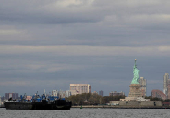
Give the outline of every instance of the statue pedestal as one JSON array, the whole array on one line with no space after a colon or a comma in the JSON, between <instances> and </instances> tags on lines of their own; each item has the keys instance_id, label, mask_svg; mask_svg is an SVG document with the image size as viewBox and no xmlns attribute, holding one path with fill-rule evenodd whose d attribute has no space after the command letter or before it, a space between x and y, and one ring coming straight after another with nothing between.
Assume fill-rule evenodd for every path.
<instances>
[{"instance_id":1,"label":"statue pedestal","mask_svg":"<svg viewBox=\"0 0 170 118\"><path fill-rule=\"evenodd\" d=\"M128 87L130 87L130 91L128 97L127 97L124 99L120 99L120 101L150 101L150 99L144 99L142 96L142 94L140 88L141 87L140 84L132 84Z\"/></svg>"},{"instance_id":2,"label":"statue pedestal","mask_svg":"<svg viewBox=\"0 0 170 118\"><path fill-rule=\"evenodd\" d=\"M141 88L140 84L132 84L128 87L130 87L130 89L128 97L142 97L141 91L140 90L140 86Z\"/></svg>"}]
</instances>

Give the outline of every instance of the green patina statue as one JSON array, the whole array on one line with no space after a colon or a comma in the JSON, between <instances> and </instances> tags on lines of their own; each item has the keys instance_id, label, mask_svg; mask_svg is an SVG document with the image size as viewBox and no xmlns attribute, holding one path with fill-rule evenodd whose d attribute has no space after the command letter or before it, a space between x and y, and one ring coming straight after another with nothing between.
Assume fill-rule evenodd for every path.
<instances>
[{"instance_id":1,"label":"green patina statue","mask_svg":"<svg viewBox=\"0 0 170 118\"><path fill-rule=\"evenodd\" d=\"M135 59L135 64L133 68L133 72L134 76L132 81L131 84L139 84L138 80L139 78L139 69L138 71L136 63L137 59Z\"/></svg>"}]
</instances>

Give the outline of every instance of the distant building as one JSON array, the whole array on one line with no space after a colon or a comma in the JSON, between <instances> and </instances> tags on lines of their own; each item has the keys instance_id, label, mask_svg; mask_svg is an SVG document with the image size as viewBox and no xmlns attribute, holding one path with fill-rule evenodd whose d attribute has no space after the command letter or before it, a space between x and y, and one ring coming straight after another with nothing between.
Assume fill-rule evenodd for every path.
<instances>
[{"instance_id":1,"label":"distant building","mask_svg":"<svg viewBox=\"0 0 170 118\"><path fill-rule=\"evenodd\" d=\"M57 97L62 98L66 98L66 92L64 91L59 91L59 96Z\"/></svg>"},{"instance_id":2,"label":"distant building","mask_svg":"<svg viewBox=\"0 0 170 118\"><path fill-rule=\"evenodd\" d=\"M26 100L31 100L32 98L32 96L26 96Z\"/></svg>"},{"instance_id":3,"label":"distant building","mask_svg":"<svg viewBox=\"0 0 170 118\"><path fill-rule=\"evenodd\" d=\"M102 89L100 92L99 90L99 95L103 96L104 91L103 93Z\"/></svg>"},{"instance_id":4,"label":"distant building","mask_svg":"<svg viewBox=\"0 0 170 118\"><path fill-rule=\"evenodd\" d=\"M10 97L11 98L14 100L14 99L18 99L18 93L5 93L5 98L7 101Z\"/></svg>"},{"instance_id":5,"label":"distant building","mask_svg":"<svg viewBox=\"0 0 170 118\"><path fill-rule=\"evenodd\" d=\"M167 99L170 99L170 85L168 85L167 90L168 91L167 95Z\"/></svg>"},{"instance_id":6,"label":"distant building","mask_svg":"<svg viewBox=\"0 0 170 118\"><path fill-rule=\"evenodd\" d=\"M1 95L0 97L0 107L1 105Z\"/></svg>"},{"instance_id":7,"label":"distant building","mask_svg":"<svg viewBox=\"0 0 170 118\"><path fill-rule=\"evenodd\" d=\"M109 93L109 96L121 96L125 95L125 93L121 91L121 92L114 91L113 93L113 91Z\"/></svg>"},{"instance_id":8,"label":"distant building","mask_svg":"<svg viewBox=\"0 0 170 118\"><path fill-rule=\"evenodd\" d=\"M57 96L58 98L59 94L58 90L53 90L52 92L52 96Z\"/></svg>"},{"instance_id":9,"label":"distant building","mask_svg":"<svg viewBox=\"0 0 170 118\"><path fill-rule=\"evenodd\" d=\"M65 98L71 96L71 91L69 90L65 91L59 90L61 91L55 90L52 91L52 96L56 96L60 98Z\"/></svg>"},{"instance_id":10,"label":"distant building","mask_svg":"<svg viewBox=\"0 0 170 118\"><path fill-rule=\"evenodd\" d=\"M90 84L70 84L70 90L72 95L75 95L85 93L91 93L91 88Z\"/></svg>"},{"instance_id":11,"label":"distant building","mask_svg":"<svg viewBox=\"0 0 170 118\"><path fill-rule=\"evenodd\" d=\"M71 95L71 91L70 90L66 90L66 97L72 96Z\"/></svg>"},{"instance_id":12,"label":"distant building","mask_svg":"<svg viewBox=\"0 0 170 118\"><path fill-rule=\"evenodd\" d=\"M2 98L1 96L1 101L2 103L5 99L4 95Z\"/></svg>"},{"instance_id":13,"label":"distant building","mask_svg":"<svg viewBox=\"0 0 170 118\"><path fill-rule=\"evenodd\" d=\"M60 98L65 98L66 96L66 92L61 90L60 91L56 90L53 90L52 93L53 96L56 96Z\"/></svg>"},{"instance_id":14,"label":"distant building","mask_svg":"<svg viewBox=\"0 0 170 118\"><path fill-rule=\"evenodd\" d=\"M140 77L139 82L140 86L141 84L140 90L143 97L147 96L146 95L146 84L147 86L146 82L147 83L146 79L143 78L145 77Z\"/></svg>"},{"instance_id":15,"label":"distant building","mask_svg":"<svg viewBox=\"0 0 170 118\"><path fill-rule=\"evenodd\" d=\"M168 79L168 83L167 90L167 99L170 99L170 79Z\"/></svg>"},{"instance_id":16,"label":"distant building","mask_svg":"<svg viewBox=\"0 0 170 118\"><path fill-rule=\"evenodd\" d=\"M94 91L93 94L98 94L98 92Z\"/></svg>"},{"instance_id":17,"label":"distant building","mask_svg":"<svg viewBox=\"0 0 170 118\"><path fill-rule=\"evenodd\" d=\"M165 74L163 77L163 92L166 96L168 92L167 89L168 83L169 75L170 74L166 73Z\"/></svg>"},{"instance_id":18,"label":"distant building","mask_svg":"<svg viewBox=\"0 0 170 118\"><path fill-rule=\"evenodd\" d=\"M162 91L155 89L151 91L151 94L152 98L159 98L163 100L166 100L167 98L167 97Z\"/></svg>"}]
</instances>

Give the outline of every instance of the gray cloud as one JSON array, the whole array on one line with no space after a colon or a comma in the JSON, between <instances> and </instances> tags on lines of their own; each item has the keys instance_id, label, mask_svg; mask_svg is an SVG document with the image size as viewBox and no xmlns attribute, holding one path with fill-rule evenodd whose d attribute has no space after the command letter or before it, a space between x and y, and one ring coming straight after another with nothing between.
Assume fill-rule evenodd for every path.
<instances>
[{"instance_id":1,"label":"gray cloud","mask_svg":"<svg viewBox=\"0 0 170 118\"><path fill-rule=\"evenodd\" d=\"M170 19L170 2L167 0L149 0L145 1L137 0L123 0L119 1L115 0L85 0L52 0L48 1L44 0L29 1L17 0L0 0L0 29L0 76L1 74L0 81L0 95L3 96L5 92L14 92L34 94L37 90L42 92L44 88L50 91L53 89L62 89L64 90L69 89L69 83L88 83L92 85L92 90L98 91L103 89L106 95L108 95L110 91L125 91L127 96L129 91L129 85L133 77L132 68L133 70L134 59L137 58L138 67L140 71L140 76L145 77L148 81L148 95L150 95L150 91L155 88L162 89L162 79L165 72L170 73L169 65L170 39L169 41Z\"/></svg>"},{"instance_id":2,"label":"gray cloud","mask_svg":"<svg viewBox=\"0 0 170 118\"><path fill-rule=\"evenodd\" d=\"M90 3L88 5L87 3L80 1L70 0L70 2L65 0L64 1L58 0L60 1L51 1L47 2L42 0L43 1L38 1L32 2L16 0L14 3L12 0L10 5L9 3L11 2L1 1L5 4L1 5L1 13L0 11L2 21L6 21L8 23L12 22L21 23L25 23L48 24L54 24L67 23L71 23L96 22L100 21L102 19L101 15L95 16L93 12L91 12L91 10L93 11L92 7L90 7ZM89 1L91 0L87 0L87 1L91 2ZM74 5L75 3L75 7Z\"/></svg>"}]
</instances>

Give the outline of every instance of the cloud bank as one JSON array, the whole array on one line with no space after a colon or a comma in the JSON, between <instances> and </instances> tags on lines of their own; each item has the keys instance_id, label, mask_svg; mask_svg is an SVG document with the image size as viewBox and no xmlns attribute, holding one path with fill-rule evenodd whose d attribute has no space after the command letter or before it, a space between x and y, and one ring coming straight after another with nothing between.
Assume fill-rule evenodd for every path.
<instances>
[{"instance_id":1,"label":"cloud bank","mask_svg":"<svg viewBox=\"0 0 170 118\"><path fill-rule=\"evenodd\" d=\"M152 89L162 89L162 80L164 73L170 73L169 63L170 41L169 31L170 29L170 2L167 0L143 0L123 0L119 1L115 0L85 0L52 0L48 1L44 0L29 1L17 0L0 0L0 29L0 76L0 82L1 97L7 92L14 92L33 94L37 91L42 91L46 88L48 92L54 89L62 89L64 90L69 89L69 83L87 83L92 85L92 91L98 91L104 89L105 95L109 95L109 91L124 91L128 95L129 89L128 87L133 77L132 68L133 70L134 59L137 58L137 62L140 72L140 76L142 76L148 80L148 86L147 90L149 96Z\"/></svg>"}]
</instances>

